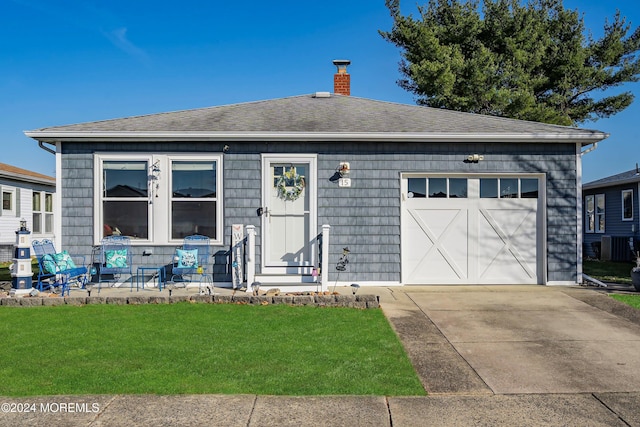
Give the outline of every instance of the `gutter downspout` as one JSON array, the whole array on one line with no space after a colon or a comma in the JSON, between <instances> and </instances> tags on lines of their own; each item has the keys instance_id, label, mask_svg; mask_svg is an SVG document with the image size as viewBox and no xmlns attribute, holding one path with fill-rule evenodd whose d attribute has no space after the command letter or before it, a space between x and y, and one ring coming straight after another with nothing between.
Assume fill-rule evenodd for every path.
<instances>
[{"instance_id":1,"label":"gutter downspout","mask_svg":"<svg viewBox=\"0 0 640 427\"><path fill-rule=\"evenodd\" d=\"M595 142L591 144L591 146L583 151L580 152L581 157L582 156L596 149L598 144L599 143Z\"/></svg>"},{"instance_id":2,"label":"gutter downspout","mask_svg":"<svg viewBox=\"0 0 640 427\"><path fill-rule=\"evenodd\" d=\"M56 151L48 147L44 146L44 142L42 141L38 141L38 146L42 149L54 155L56 154ZM49 143L47 144L56 145L53 143Z\"/></svg>"},{"instance_id":3,"label":"gutter downspout","mask_svg":"<svg viewBox=\"0 0 640 427\"><path fill-rule=\"evenodd\" d=\"M44 145L46 142L38 140L38 145L40 148L54 155L56 162L56 191L54 197L54 228L53 232L54 236L53 238L58 247L63 247L63 242L58 241L59 236L62 236L61 206L61 196L60 192L61 186L61 159L57 152L57 143L47 142L46 143L55 146L55 150Z\"/></svg>"}]
</instances>

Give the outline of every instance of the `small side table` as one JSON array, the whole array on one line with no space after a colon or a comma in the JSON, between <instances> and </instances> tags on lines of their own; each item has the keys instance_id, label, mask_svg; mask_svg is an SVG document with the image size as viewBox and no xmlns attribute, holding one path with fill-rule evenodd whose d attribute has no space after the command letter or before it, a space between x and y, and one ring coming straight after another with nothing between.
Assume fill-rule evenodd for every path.
<instances>
[{"instance_id":1,"label":"small side table","mask_svg":"<svg viewBox=\"0 0 640 427\"><path fill-rule=\"evenodd\" d=\"M158 287L159 291L162 291L163 283L164 285L166 281L165 274L165 266L157 267L152 267L149 266L145 267L138 267L136 274L136 289L138 292L140 283L141 281L143 290L145 286L145 279L144 281L146 271L154 271L153 276L154 280L157 276L158 282Z\"/></svg>"}]
</instances>

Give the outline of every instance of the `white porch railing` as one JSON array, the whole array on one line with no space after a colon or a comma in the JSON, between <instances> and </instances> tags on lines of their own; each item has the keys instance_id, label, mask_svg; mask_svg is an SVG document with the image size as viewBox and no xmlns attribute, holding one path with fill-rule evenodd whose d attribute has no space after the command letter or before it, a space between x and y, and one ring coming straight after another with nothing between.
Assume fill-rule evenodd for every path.
<instances>
[{"instance_id":1,"label":"white porch railing","mask_svg":"<svg viewBox=\"0 0 640 427\"><path fill-rule=\"evenodd\" d=\"M256 233L254 225L247 225L246 228L247 237L246 256L246 273L247 287L246 285L247 292L251 292L251 286L255 281L255 271L256 267L255 258L255 237Z\"/></svg>"},{"instance_id":2,"label":"white porch railing","mask_svg":"<svg viewBox=\"0 0 640 427\"><path fill-rule=\"evenodd\" d=\"M319 241L317 267L320 272L318 278L321 284L321 289L324 291L328 290L329 258L330 225L324 224L322 227L322 231L318 238ZM247 282L246 292L253 292L252 285L255 281L256 276L255 241L256 231L254 225L246 225L246 236L247 240L246 247L246 269L245 273Z\"/></svg>"}]
</instances>

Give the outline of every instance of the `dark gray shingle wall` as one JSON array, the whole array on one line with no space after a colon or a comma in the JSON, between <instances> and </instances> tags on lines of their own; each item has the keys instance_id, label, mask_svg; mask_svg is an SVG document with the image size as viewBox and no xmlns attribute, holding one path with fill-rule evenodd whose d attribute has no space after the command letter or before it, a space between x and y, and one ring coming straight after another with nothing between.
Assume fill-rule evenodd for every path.
<instances>
[{"instance_id":1,"label":"dark gray shingle wall","mask_svg":"<svg viewBox=\"0 0 640 427\"><path fill-rule=\"evenodd\" d=\"M224 245L214 249L218 254L217 280L229 280L228 267L223 264L230 244L231 223L254 224L257 230L257 259L259 264L261 239L260 220L255 213L261 202L261 152L280 153L318 153L318 233L322 224L331 224L330 271L330 284L337 279L341 281L400 281L400 172L492 173L545 173L547 177L547 257L549 281L576 281L576 185L575 144L476 144L364 143L360 144L324 143L234 143L224 157ZM62 247L74 253L90 254L93 241L93 152L182 152L186 151L221 152L224 143L89 144L64 143L62 160ZM155 247L153 256L142 257L143 248L135 247L134 252L134 265L159 265L171 262L174 247ZM339 188L337 183L328 181L341 161L351 162L352 188ZM334 266L345 245L351 250L349 267L338 277ZM484 154L485 160L477 164L463 162L472 153Z\"/></svg>"}]
</instances>

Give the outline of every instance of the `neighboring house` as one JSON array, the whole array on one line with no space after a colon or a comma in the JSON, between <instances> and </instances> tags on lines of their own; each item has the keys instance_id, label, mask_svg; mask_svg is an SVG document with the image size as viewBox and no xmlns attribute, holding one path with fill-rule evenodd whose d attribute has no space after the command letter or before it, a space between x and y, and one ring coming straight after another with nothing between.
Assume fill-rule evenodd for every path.
<instances>
[{"instance_id":1,"label":"neighboring house","mask_svg":"<svg viewBox=\"0 0 640 427\"><path fill-rule=\"evenodd\" d=\"M324 225L330 225L329 251L321 256L329 260L328 286L356 283L364 285L453 284L576 284L581 276L580 205L581 149L609 136L602 132L351 97L339 86L349 79L343 63L334 77L334 91L262 101L38 129L25 134L56 149L61 199L61 246L72 252L88 254L113 227L134 238L134 264L166 265L185 235L196 233L211 237L215 261L215 284L230 284L229 252L233 223L256 227L255 251L256 279L264 286L271 282L308 281L317 266L318 247L316 237ZM334 268L345 247L350 248L349 262L343 272Z\"/></svg>"},{"instance_id":2,"label":"neighboring house","mask_svg":"<svg viewBox=\"0 0 640 427\"><path fill-rule=\"evenodd\" d=\"M32 239L48 238L53 240L54 234L54 197L56 189L56 183L55 178L2 163L0 163L0 192L2 196L2 208L0 212L0 262L13 260L16 240L16 232L20 227L20 219L26 220L28 228L31 232Z\"/></svg>"},{"instance_id":3,"label":"neighboring house","mask_svg":"<svg viewBox=\"0 0 640 427\"><path fill-rule=\"evenodd\" d=\"M640 169L636 168L625 172L587 183L583 185L583 210L584 214L583 223L584 246L585 256L601 258L608 260L627 261L632 259L632 253L630 249L629 239L633 239L637 251L637 239L640 225L638 211L638 195L640 180Z\"/></svg>"}]
</instances>

